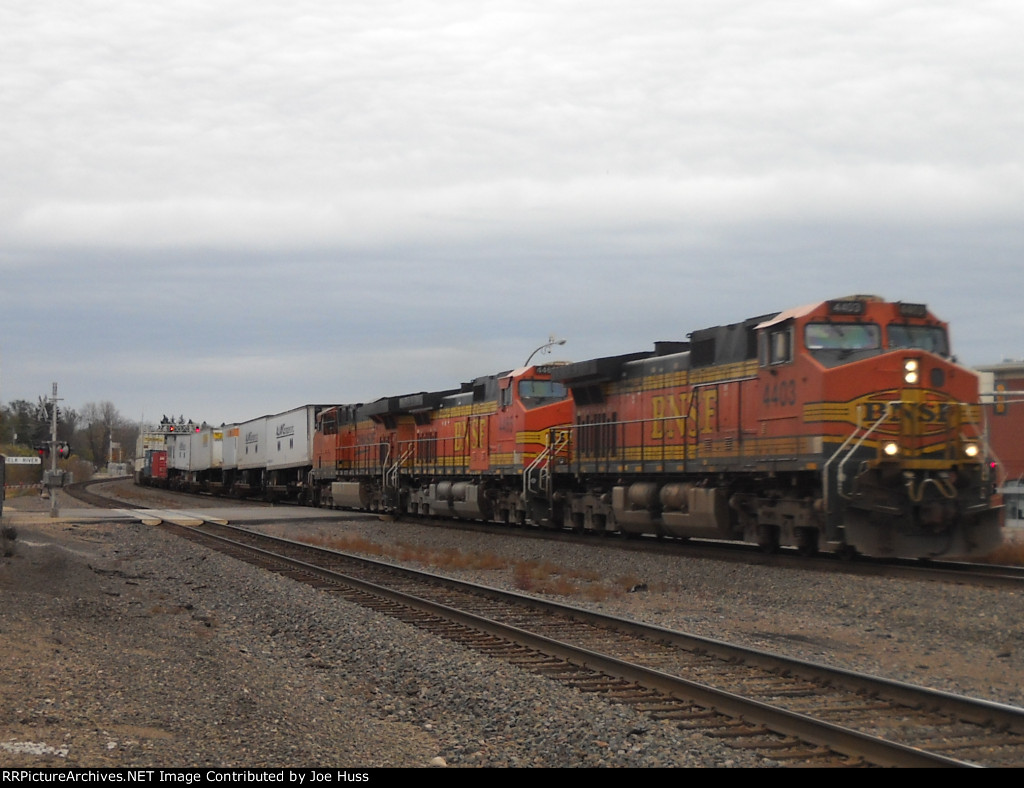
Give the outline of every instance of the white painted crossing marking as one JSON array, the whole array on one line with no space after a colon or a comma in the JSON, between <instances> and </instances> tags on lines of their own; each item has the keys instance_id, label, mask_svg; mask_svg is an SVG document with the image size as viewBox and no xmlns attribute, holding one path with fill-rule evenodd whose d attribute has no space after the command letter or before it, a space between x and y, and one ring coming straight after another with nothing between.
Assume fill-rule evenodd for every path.
<instances>
[{"instance_id":1,"label":"white painted crossing marking","mask_svg":"<svg viewBox=\"0 0 1024 788\"><path fill-rule=\"evenodd\" d=\"M148 525L158 525L165 521L179 525L193 527L199 526L203 524L203 519L187 513L173 511L153 509L137 509L133 510L134 516L141 520L142 523Z\"/></svg>"},{"instance_id":2,"label":"white painted crossing marking","mask_svg":"<svg viewBox=\"0 0 1024 788\"><path fill-rule=\"evenodd\" d=\"M205 514L201 512L187 511L181 510L180 514L200 519L204 522L220 525L227 525L229 521L225 518L209 514Z\"/></svg>"},{"instance_id":3,"label":"white painted crossing marking","mask_svg":"<svg viewBox=\"0 0 1024 788\"><path fill-rule=\"evenodd\" d=\"M143 510L121 509L111 510L118 513L133 519L139 520L146 525L158 525L162 523L161 519L152 515L142 515Z\"/></svg>"}]
</instances>

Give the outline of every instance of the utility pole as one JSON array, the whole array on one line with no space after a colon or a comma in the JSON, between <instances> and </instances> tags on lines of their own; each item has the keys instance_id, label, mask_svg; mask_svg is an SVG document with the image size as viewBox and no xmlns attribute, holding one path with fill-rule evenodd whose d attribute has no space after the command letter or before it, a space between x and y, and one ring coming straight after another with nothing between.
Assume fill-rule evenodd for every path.
<instances>
[{"instance_id":1,"label":"utility pole","mask_svg":"<svg viewBox=\"0 0 1024 788\"><path fill-rule=\"evenodd\" d=\"M51 409L51 435L50 448L51 468L48 476L47 485L50 489L50 496L51 506L50 517L59 517L59 508L57 487L61 486L63 480L57 469L57 456L58 452L57 431L58 419L57 415L58 407L57 403L62 400L57 396L58 390L58 382L52 382Z\"/></svg>"}]
</instances>

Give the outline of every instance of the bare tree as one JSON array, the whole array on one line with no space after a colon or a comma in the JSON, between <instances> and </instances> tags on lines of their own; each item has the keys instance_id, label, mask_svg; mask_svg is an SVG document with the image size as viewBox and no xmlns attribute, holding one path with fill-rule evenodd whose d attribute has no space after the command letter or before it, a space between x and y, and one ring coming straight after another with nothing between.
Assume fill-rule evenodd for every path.
<instances>
[{"instance_id":1,"label":"bare tree","mask_svg":"<svg viewBox=\"0 0 1024 788\"><path fill-rule=\"evenodd\" d=\"M79 418L83 425L79 433L81 437L81 445L80 449L85 457L97 465L103 465L107 460L108 450L115 431L123 426L124 420L120 415L113 403L105 401L98 403L88 403L82 408Z\"/></svg>"}]
</instances>

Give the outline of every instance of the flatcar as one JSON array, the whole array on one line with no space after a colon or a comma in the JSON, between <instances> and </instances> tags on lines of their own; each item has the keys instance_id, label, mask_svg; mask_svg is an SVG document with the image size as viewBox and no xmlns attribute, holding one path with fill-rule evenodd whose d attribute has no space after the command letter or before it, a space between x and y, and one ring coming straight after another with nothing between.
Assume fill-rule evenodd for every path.
<instances>
[{"instance_id":1,"label":"flatcar","mask_svg":"<svg viewBox=\"0 0 1024 788\"><path fill-rule=\"evenodd\" d=\"M989 553L1001 542L1000 510L979 399L979 377L952 358L947 326L924 306L857 294L691 332L685 341L657 343L652 350L569 363L530 366L484 376L453 389L386 397L367 403L306 406L283 414L219 428L223 445L220 464L187 472L207 490L226 494L289 498L318 506L480 520L636 536L703 538L756 543L768 551L787 545L807 554L824 550L880 556L977 556Z\"/></svg>"},{"instance_id":2,"label":"flatcar","mask_svg":"<svg viewBox=\"0 0 1024 788\"><path fill-rule=\"evenodd\" d=\"M206 424L164 422L157 433L149 434L148 439L158 438L160 448L146 448L143 461L136 477L140 484L190 492L229 496L238 498L255 497L272 501L281 500L307 504L311 502L308 475L312 466L312 455L317 415L328 405L307 404L282 413L263 416L244 422L213 427Z\"/></svg>"}]
</instances>

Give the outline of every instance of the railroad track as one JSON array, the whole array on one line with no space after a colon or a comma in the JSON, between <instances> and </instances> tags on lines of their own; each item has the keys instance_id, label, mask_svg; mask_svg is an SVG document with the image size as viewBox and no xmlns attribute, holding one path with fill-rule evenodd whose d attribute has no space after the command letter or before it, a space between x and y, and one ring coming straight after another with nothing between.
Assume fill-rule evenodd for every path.
<instances>
[{"instance_id":1,"label":"railroad track","mask_svg":"<svg viewBox=\"0 0 1024 788\"><path fill-rule=\"evenodd\" d=\"M218 548L403 619L480 650L617 701L632 703L654 718L668 719L754 748L765 757L785 762L899 765L1021 765L1022 709L939 693L789 659L552 604L399 569L239 529L218 529L207 523L203 528L177 529L190 537L217 541ZM111 505L103 496L93 498L96 505Z\"/></svg>"},{"instance_id":2,"label":"railroad track","mask_svg":"<svg viewBox=\"0 0 1024 788\"><path fill-rule=\"evenodd\" d=\"M424 573L221 524L207 523L200 527L166 526L178 534L404 621L487 654L612 701L634 706L656 720L664 720L753 750L764 758L792 765L969 766L1018 766L1024 763L1024 709L970 699L792 659Z\"/></svg>"},{"instance_id":3,"label":"railroad track","mask_svg":"<svg viewBox=\"0 0 1024 788\"><path fill-rule=\"evenodd\" d=\"M1021 589L1024 585L1024 567L945 561L915 561L907 559L872 559L860 557L855 560L843 560L839 556L825 554L815 557L798 556L793 553L767 555L748 545L696 541L675 543L668 540L611 538L540 529L516 529L517 538L599 545L614 544L616 549L679 555L686 558L708 558L721 561L733 561L764 566L778 566L833 573L838 572L863 576L898 577L919 580L930 580L992 588L1010 588ZM491 533L508 533L509 526L471 521L442 521L410 515L402 517L405 521L442 528ZM70 495L93 505L105 507L125 507L125 500L91 492L90 487L111 485L110 481L94 481L73 484L67 489ZM224 500L183 492L172 493L184 500ZM246 505L271 507L266 503L247 500ZM151 488L140 488L152 494Z\"/></svg>"}]
</instances>

